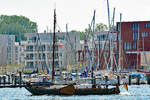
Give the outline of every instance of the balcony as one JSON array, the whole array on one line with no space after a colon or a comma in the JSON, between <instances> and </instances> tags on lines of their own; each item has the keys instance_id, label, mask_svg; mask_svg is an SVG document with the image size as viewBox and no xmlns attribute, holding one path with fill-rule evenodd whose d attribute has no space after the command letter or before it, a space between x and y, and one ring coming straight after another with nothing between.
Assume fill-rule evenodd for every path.
<instances>
[{"instance_id":1,"label":"balcony","mask_svg":"<svg viewBox=\"0 0 150 100\"><path fill-rule=\"evenodd\" d=\"M27 49L24 51L29 52L33 52L35 50L31 49Z\"/></svg>"},{"instance_id":2,"label":"balcony","mask_svg":"<svg viewBox=\"0 0 150 100\"><path fill-rule=\"evenodd\" d=\"M23 59L28 60L33 60L33 57L26 57Z\"/></svg>"}]
</instances>

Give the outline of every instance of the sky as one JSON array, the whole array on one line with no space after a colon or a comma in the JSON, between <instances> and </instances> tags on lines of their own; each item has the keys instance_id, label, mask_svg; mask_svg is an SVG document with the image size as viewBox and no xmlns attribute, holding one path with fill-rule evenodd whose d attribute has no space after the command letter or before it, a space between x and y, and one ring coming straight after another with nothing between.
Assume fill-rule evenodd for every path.
<instances>
[{"instance_id":1,"label":"sky","mask_svg":"<svg viewBox=\"0 0 150 100\"><path fill-rule=\"evenodd\" d=\"M49 30L53 30L53 11L55 7L56 9L57 19L57 23L59 27L59 28L56 29L64 32L66 31L65 25L68 24L68 29L69 31L73 30L84 31L84 29L88 27L88 24L90 24L92 20L94 10L96 10L96 17L95 22L98 23L103 23L107 25L108 25L107 3L107 0L0 0L0 15L20 15L28 17L31 21L37 22L38 26L38 32L44 32L44 30L47 30L47 26ZM150 0L109 0L110 12L111 18L113 14L113 10L114 6L116 9L115 18L115 22L118 22L120 19L120 13L122 13L122 21L143 21L150 20L150 8L149 3L150 5Z\"/></svg>"}]
</instances>

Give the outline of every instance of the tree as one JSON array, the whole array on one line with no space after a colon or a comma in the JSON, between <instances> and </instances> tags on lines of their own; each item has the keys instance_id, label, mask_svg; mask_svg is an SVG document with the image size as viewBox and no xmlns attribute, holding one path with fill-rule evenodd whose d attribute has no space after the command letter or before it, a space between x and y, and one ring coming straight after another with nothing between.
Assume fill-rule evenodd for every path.
<instances>
[{"instance_id":1,"label":"tree","mask_svg":"<svg viewBox=\"0 0 150 100\"><path fill-rule=\"evenodd\" d=\"M96 24L95 32L96 31L97 32L104 31L108 30L108 29L107 25L106 25L102 23L98 23L100 24Z\"/></svg>"},{"instance_id":2,"label":"tree","mask_svg":"<svg viewBox=\"0 0 150 100\"><path fill-rule=\"evenodd\" d=\"M80 40L84 40L85 38L85 32L80 32Z\"/></svg>"},{"instance_id":3,"label":"tree","mask_svg":"<svg viewBox=\"0 0 150 100\"><path fill-rule=\"evenodd\" d=\"M0 34L4 34L15 35L16 39L16 42L18 42L25 39L24 37L24 33L32 33L37 32L37 24L34 22L30 21L27 17L14 15L10 16L5 15L1 15L0 18Z\"/></svg>"},{"instance_id":4,"label":"tree","mask_svg":"<svg viewBox=\"0 0 150 100\"><path fill-rule=\"evenodd\" d=\"M89 24L88 28L84 28L86 29L82 32L75 30L70 31L73 32L80 33L80 40L85 40L87 38L91 38L92 36L91 32L92 34L92 29L90 25ZM96 24L95 31L96 32L107 31L108 29L107 25L106 25L102 23L98 23L100 24Z\"/></svg>"},{"instance_id":5,"label":"tree","mask_svg":"<svg viewBox=\"0 0 150 100\"><path fill-rule=\"evenodd\" d=\"M96 32L107 31L108 29L107 25L103 24L104 23L99 23L98 25L97 23L94 31ZM91 26L89 24L88 28L86 28L84 32L85 32L86 35L84 36L89 36L85 38L91 38L92 36L92 32L93 30Z\"/></svg>"}]
</instances>

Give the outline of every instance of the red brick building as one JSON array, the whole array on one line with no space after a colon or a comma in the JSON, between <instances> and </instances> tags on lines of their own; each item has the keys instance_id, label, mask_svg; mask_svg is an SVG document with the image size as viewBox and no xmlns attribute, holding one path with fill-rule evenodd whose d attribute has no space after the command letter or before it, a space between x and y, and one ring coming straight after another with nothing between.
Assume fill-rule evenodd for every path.
<instances>
[{"instance_id":1,"label":"red brick building","mask_svg":"<svg viewBox=\"0 0 150 100\"><path fill-rule=\"evenodd\" d=\"M142 66L141 68L142 64L142 59L143 61L142 55L146 53L150 53L150 21L134 21L130 22L122 22L121 25L121 32L122 48L124 56L123 57L123 69L144 69ZM117 42L117 48L119 48L119 43L118 41L120 41L120 22L117 22L117 31L118 37ZM150 62L150 61L146 60L149 62ZM118 50L119 52L119 49Z\"/></svg>"}]
</instances>

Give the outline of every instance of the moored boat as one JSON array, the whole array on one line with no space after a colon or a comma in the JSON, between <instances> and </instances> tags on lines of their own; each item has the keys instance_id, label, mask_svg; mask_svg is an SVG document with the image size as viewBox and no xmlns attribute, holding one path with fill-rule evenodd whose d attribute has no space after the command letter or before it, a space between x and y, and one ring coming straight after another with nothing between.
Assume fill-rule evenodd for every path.
<instances>
[{"instance_id":1,"label":"moored boat","mask_svg":"<svg viewBox=\"0 0 150 100\"><path fill-rule=\"evenodd\" d=\"M102 88L98 87L95 85L94 85L90 88L78 88L74 85L73 84L69 85L64 85L57 87L58 86L54 87L50 88L50 87L48 88L40 86L33 86L29 84L28 83L26 87L25 87L28 91L34 95L106 95L115 94L119 94L120 92L120 90L118 86L111 88Z\"/></svg>"}]
</instances>

